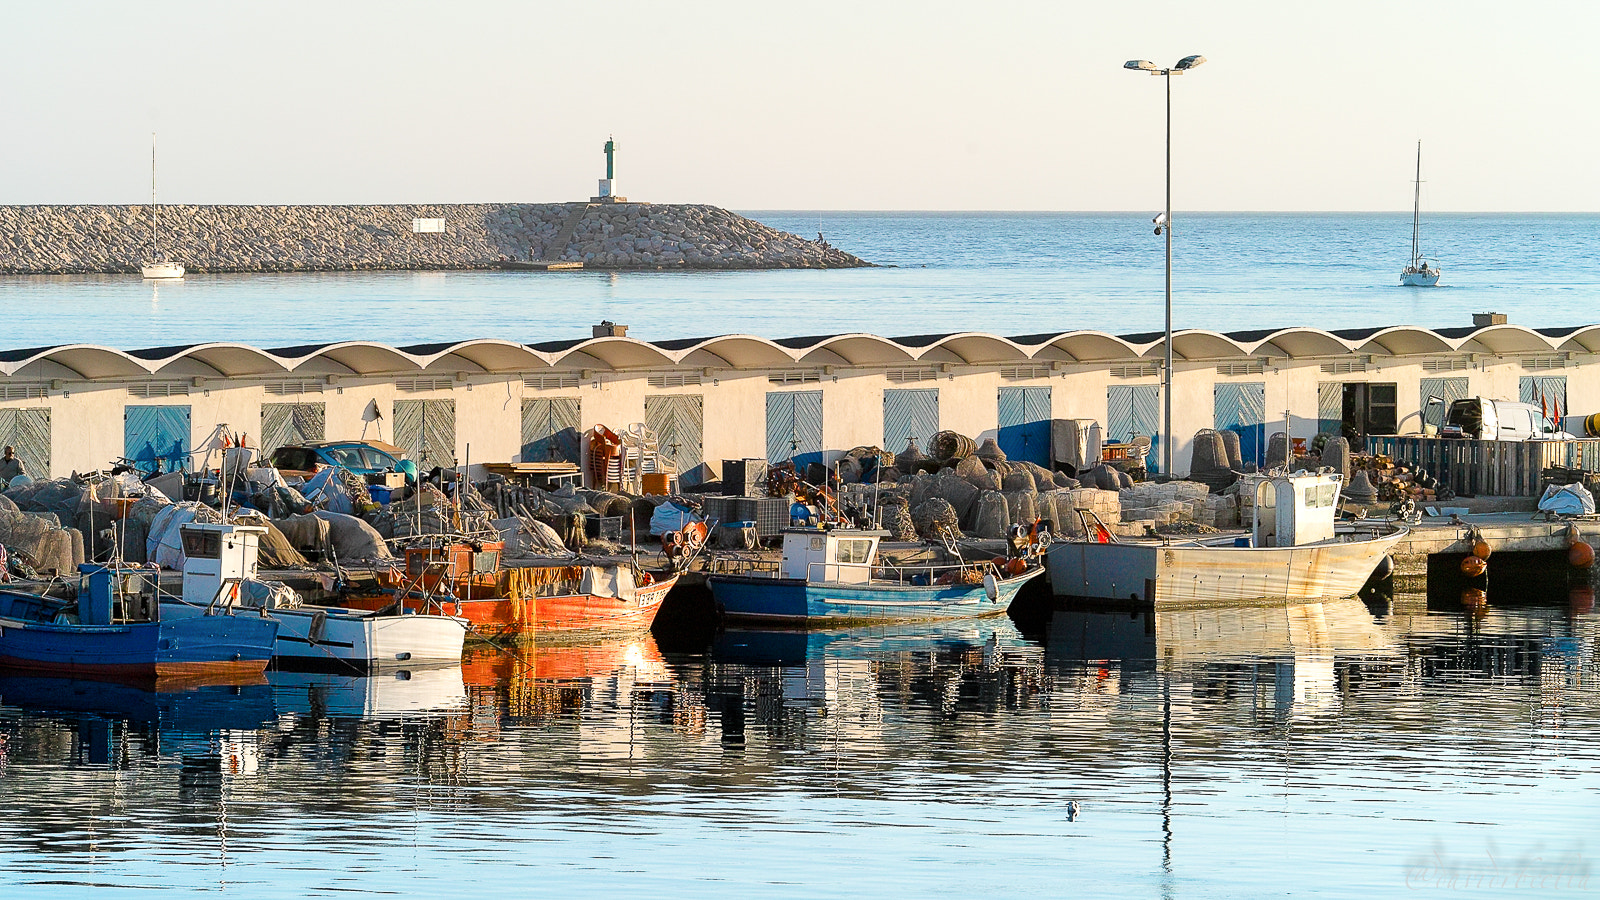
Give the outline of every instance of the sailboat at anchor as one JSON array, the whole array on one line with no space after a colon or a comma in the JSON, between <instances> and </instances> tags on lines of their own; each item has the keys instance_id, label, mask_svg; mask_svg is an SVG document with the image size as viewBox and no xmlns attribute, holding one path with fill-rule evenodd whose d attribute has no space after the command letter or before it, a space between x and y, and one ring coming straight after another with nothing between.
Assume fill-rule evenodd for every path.
<instances>
[{"instance_id":1,"label":"sailboat at anchor","mask_svg":"<svg viewBox=\"0 0 1600 900\"><path fill-rule=\"evenodd\" d=\"M182 279L185 275L185 269L182 264L168 260L160 250L158 228L158 207L156 201L156 137L152 133L152 167L151 190L152 240L151 257L140 264L140 270L144 279Z\"/></svg>"},{"instance_id":2,"label":"sailboat at anchor","mask_svg":"<svg viewBox=\"0 0 1600 900\"><path fill-rule=\"evenodd\" d=\"M1420 247L1420 161L1421 143L1419 139L1417 153L1417 174L1415 183L1412 245L1410 263L1402 270L1401 281L1402 286L1436 286L1443 271L1436 265L1431 265L1424 259Z\"/></svg>"}]
</instances>

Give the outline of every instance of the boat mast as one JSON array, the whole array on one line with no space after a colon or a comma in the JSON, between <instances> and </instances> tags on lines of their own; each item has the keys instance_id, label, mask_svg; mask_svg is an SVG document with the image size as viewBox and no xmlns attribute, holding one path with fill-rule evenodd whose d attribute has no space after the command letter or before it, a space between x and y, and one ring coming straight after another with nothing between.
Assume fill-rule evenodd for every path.
<instances>
[{"instance_id":1,"label":"boat mast","mask_svg":"<svg viewBox=\"0 0 1600 900\"><path fill-rule=\"evenodd\" d=\"M155 131L150 131L150 262L159 264L162 257L162 243L155 233Z\"/></svg>"},{"instance_id":2,"label":"boat mast","mask_svg":"<svg viewBox=\"0 0 1600 900\"><path fill-rule=\"evenodd\" d=\"M1414 205L1412 255L1412 265L1419 270L1422 268L1419 240L1420 224L1420 149L1421 143L1419 139L1417 149L1416 178L1414 182Z\"/></svg>"}]
</instances>

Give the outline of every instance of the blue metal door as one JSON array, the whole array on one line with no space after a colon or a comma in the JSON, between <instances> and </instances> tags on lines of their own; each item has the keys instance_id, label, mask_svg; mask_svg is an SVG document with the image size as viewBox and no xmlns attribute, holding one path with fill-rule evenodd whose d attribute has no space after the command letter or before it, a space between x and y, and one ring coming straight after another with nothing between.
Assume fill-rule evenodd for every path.
<instances>
[{"instance_id":1,"label":"blue metal door","mask_svg":"<svg viewBox=\"0 0 1600 900\"><path fill-rule=\"evenodd\" d=\"M1571 414L1567 402L1566 376L1521 376L1519 380L1519 401L1541 407L1545 416L1555 419L1558 415L1563 419Z\"/></svg>"},{"instance_id":2,"label":"blue metal door","mask_svg":"<svg viewBox=\"0 0 1600 900\"><path fill-rule=\"evenodd\" d=\"M998 430L997 443L1010 460L1032 462L1047 467L1050 463L1051 388L1047 387L999 388L998 399Z\"/></svg>"},{"instance_id":3,"label":"blue metal door","mask_svg":"<svg viewBox=\"0 0 1600 900\"><path fill-rule=\"evenodd\" d=\"M1158 472L1161 455L1160 414L1159 409L1160 389L1159 385L1109 386L1107 398L1106 442L1126 442L1137 435L1151 439L1151 447L1145 464L1150 472Z\"/></svg>"},{"instance_id":4,"label":"blue metal door","mask_svg":"<svg viewBox=\"0 0 1600 900\"><path fill-rule=\"evenodd\" d=\"M766 396L766 447L769 464L778 464L793 460L798 468L823 459L823 412L821 391L797 391L793 392L769 392Z\"/></svg>"},{"instance_id":5,"label":"blue metal door","mask_svg":"<svg viewBox=\"0 0 1600 900\"><path fill-rule=\"evenodd\" d=\"M909 440L915 439L919 448L926 452L933 436L939 429L939 398L937 389L886 389L884 393L884 440L883 449L897 454L905 449Z\"/></svg>"},{"instance_id":6,"label":"blue metal door","mask_svg":"<svg viewBox=\"0 0 1600 900\"><path fill-rule=\"evenodd\" d=\"M1218 430L1233 430L1239 435L1242 461L1260 465L1264 463L1265 441L1265 416L1264 383L1217 383L1214 389L1214 427Z\"/></svg>"},{"instance_id":7,"label":"blue metal door","mask_svg":"<svg viewBox=\"0 0 1600 900\"><path fill-rule=\"evenodd\" d=\"M145 473L158 473L187 470L191 430L191 407L181 406L125 406L124 456L133 461L134 467Z\"/></svg>"}]
</instances>

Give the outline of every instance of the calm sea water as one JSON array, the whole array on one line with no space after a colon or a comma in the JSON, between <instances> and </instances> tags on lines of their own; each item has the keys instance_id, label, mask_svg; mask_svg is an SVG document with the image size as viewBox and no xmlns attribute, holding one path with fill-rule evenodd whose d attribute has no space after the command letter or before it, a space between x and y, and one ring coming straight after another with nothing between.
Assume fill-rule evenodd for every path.
<instances>
[{"instance_id":1,"label":"calm sea water","mask_svg":"<svg viewBox=\"0 0 1600 900\"><path fill-rule=\"evenodd\" d=\"M1403 616L1356 600L1284 609L1152 615L1057 610L1020 628L1008 619L938 628L822 634L735 632L557 650L474 653L458 668L363 679L273 674L268 685L162 694L15 676L0 679L0 887L7 898L178 896L694 896L698 897L1103 896L1153 897L1594 895L1600 760L1600 681L1592 591L1530 605L1492 603L1476 615L1451 602Z\"/></svg>"},{"instance_id":2,"label":"calm sea water","mask_svg":"<svg viewBox=\"0 0 1600 900\"><path fill-rule=\"evenodd\" d=\"M637 337L665 339L743 332L775 337L860 331L896 335L974 330L1013 335L1086 328L1122 333L1159 329L1162 322L1162 239L1152 234L1147 214L1015 214L754 212L756 219L809 237L821 231L830 242L886 267L866 270L737 272L381 273L192 276L180 284L154 285L133 277L0 277L0 302L11 348L85 341L131 348L231 339L266 346L370 338L401 344L494 336L533 342L584 337L601 318L631 324ZM1494 309L1532 327L1600 322L1600 249L1593 215L1434 215L1425 220L1424 247L1445 269L1441 287L1425 290L1398 288L1398 273L1409 255L1410 217L1403 214L1180 214L1174 261L1176 325L1224 330L1278 326L1467 325L1472 312Z\"/></svg>"}]
</instances>

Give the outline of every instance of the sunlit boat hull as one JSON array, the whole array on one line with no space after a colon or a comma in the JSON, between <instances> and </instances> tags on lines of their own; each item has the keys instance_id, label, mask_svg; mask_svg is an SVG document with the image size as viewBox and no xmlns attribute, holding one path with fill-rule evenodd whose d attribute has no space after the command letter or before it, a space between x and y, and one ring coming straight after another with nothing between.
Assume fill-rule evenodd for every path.
<instances>
[{"instance_id":1,"label":"sunlit boat hull","mask_svg":"<svg viewBox=\"0 0 1600 900\"><path fill-rule=\"evenodd\" d=\"M1403 273L1401 279L1402 286L1436 286L1442 274L1441 270L1434 269L1423 272L1411 272Z\"/></svg>"},{"instance_id":2,"label":"sunlit boat hull","mask_svg":"<svg viewBox=\"0 0 1600 900\"><path fill-rule=\"evenodd\" d=\"M183 265L175 263L145 263L140 266L141 275L144 279L157 280L172 280L185 278L186 269Z\"/></svg>"},{"instance_id":3,"label":"sunlit boat hull","mask_svg":"<svg viewBox=\"0 0 1600 900\"><path fill-rule=\"evenodd\" d=\"M1306 602L1349 597L1357 594L1395 544L1410 532L1403 527L1386 534L1294 546L1265 548L1169 543L1151 541L1100 543L1078 541L1053 544L1046 559L1054 594L1064 597L1163 606L1206 606L1261 603Z\"/></svg>"},{"instance_id":4,"label":"sunlit boat hull","mask_svg":"<svg viewBox=\"0 0 1600 900\"><path fill-rule=\"evenodd\" d=\"M1036 569L996 582L996 595L992 600L983 585L943 585L921 586L908 584L812 582L796 578L777 578L754 575L712 575L707 580L719 612L727 620L785 626L810 627L835 627L855 625L979 618L1004 614L1023 585L1043 572Z\"/></svg>"},{"instance_id":5,"label":"sunlit boat hull","mask_svg":"<svg viewBox=\"0 0 1600 900\"><path fill-rule=\"evenodd\" d=\"M0 618L0 667L78 678L117 679L225 679L261 675L272 655L278 623L253 614L199 616L189 619L132 624L92 626L32 622Z\"/></svg>"}]
</instances>

